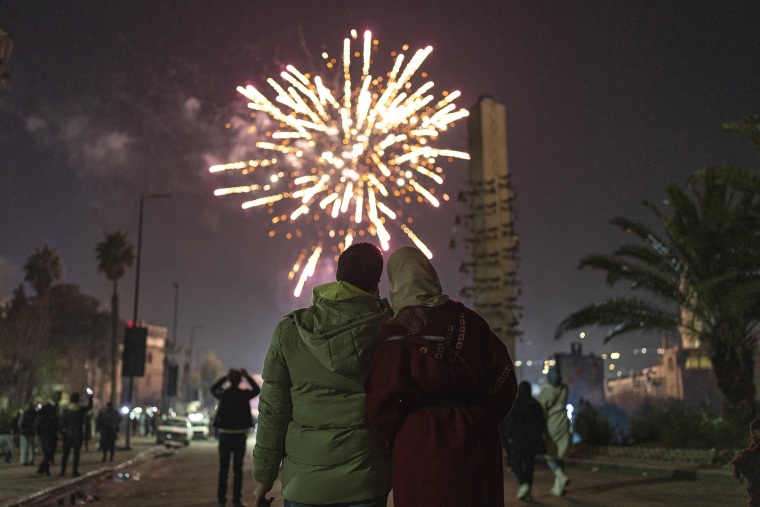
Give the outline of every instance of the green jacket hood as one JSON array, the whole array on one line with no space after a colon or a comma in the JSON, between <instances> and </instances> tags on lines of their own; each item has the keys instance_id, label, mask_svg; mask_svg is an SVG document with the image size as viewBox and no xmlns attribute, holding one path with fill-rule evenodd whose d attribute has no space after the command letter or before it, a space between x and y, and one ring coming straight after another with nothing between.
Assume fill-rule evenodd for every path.
<instances>
[{"instance_id":1,"label":"green jacket hood","mask_svg":"<svg viewBox=\"0 0 760 507\"><path fill-rule=\"evenodd\" d=\"M286 317L292 319L302 340L316 359L329 370L344 375L364 374L371 364L376 348L379 344L379 335L382 324L393 315L387 302L346 282L339 281L316 286L313 291L313 303L311 307L293 312Z\"/></svg>"}]
</instances>

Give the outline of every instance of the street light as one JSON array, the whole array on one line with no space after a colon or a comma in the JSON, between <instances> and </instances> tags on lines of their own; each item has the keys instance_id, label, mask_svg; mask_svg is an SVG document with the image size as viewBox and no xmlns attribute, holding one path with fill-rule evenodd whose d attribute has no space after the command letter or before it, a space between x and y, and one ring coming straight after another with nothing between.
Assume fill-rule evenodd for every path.
<instances>
[{"instance_id":1,"label":"street light","mask_svg":"<svg viewBox=\"0 0 760 507\"><path fill-rule=\"evenodd\" d=\"M154 199L167 198L172 195L168 193L163 193L159 194L144 194L140 196L139 218L138 229L137 253L136 258L136 273L134 299L133 318L133 326L137 329L138 317L139 285L140 277L141 255L142 232L144 209L144 201L147 199ZM133 376L130 370L128 396L126 404L130 411L131 416L133 389ZM126 451L131 449L130 445L131 423L130 416L128 415L125 447Z\"/></svg>"},{"instance_id":2,"label":"street light","mask_svg":"<svg viewBox=\"0 0 760 507\"><path fill-rule=\"evenodd\" d=\"M204 329L206 324L198 324L191 327L190 333L190 337L189 352L190 356L189 361L190 365L189 369L192 371L194 364L194 358L193 354L194 348L194 334L196 330Z\"/></svg>"},{"instance_id":3,"label":"street light","mask_svg":"<svg viewBox=\"0 0 760 507\"><path fill-rule=\"evenodd\" d=\"M174 301L173 316L172 335L171 339L167 338L165 342L164 371L162 398L162 410L166 413L171 405L172 394L170 394L172 381L176 382L176 380L170 372L175 368L175 356L177 344L177 327L178 315L179 287L177 282L173 282L174 294ZM177 385L174 385L175 390Z\"/></svg>"}]
</instances>

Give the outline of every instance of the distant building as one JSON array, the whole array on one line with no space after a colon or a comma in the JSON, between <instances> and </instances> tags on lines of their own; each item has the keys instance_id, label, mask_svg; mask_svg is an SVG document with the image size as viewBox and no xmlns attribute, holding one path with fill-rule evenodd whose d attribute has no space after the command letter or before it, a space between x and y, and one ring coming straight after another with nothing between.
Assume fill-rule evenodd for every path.
<instances>
[{"instance_id":1,"label":"distant building","mask_svg":"<svg viewBox=\"0 0 760 507\"><path fill-rule=\"evenodd\" d=\"M640 373L629 376L608 380L606 387L606 399L630 414L647 401L672 399L683 400L687 406L706 411L709 415L718 416L721 412L724 398L719 389L712 368L712 363L703 350L692 348L680 348L665 341L659 351L659 364L642 369Z\"/></svg>"},{"instance_id":2,"label":"distant building","mask_svg":"<svg viewBox=\"0 0 760 507\"><path fill-rule=\"evenodd\" d=\"M582 348L580 343L571 343L571 353L554 353L554 360L560 372L564 382L568 385L569 389L568 403L575 407L579 406L581 399L594 405L599 406L605 404L604 377L604 360L600 357L593 354L587 355L582 355Z\"/></svg>"}]
</instances>

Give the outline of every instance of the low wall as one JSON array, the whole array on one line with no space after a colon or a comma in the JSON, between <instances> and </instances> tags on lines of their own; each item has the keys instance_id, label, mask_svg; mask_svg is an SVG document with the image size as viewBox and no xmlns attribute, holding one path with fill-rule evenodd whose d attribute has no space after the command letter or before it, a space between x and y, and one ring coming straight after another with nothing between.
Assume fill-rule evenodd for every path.
<instances>
[{"instance_id":1,"label":"low wall","mask_svg":"<svg viewBox=\"0 0 760 507\"><path fill-rule=\"evenodd\" d=\"M589 459L590 458L608 458L616 460L651 461L663 464L666 463L675 465L697 467L723 467L731 462L737 451L712 449L676 449L636 446L582 446L574 449L572 453L573 457Z\"/></svg>"}]
</instances>

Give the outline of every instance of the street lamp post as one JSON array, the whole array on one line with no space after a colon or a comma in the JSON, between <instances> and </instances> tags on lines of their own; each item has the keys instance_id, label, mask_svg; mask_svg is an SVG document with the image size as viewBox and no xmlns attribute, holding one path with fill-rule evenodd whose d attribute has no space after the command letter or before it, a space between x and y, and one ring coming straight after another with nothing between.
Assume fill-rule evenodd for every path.
<instances>
[{"instance_id":1,"label":"street lamp post","mask_svg":"<svg viewBox=\"0 0 760 507\"><path fill-rule=\"evenodd\" d=\"M179 291L178 282L173 282L174 294L174 301L173 316L172 335L171 339L167 338L165 342L164 371L164 378L162 396L162 410L165 414L172 405L170 390L172 378L169 370L174 367L177 340L176 336L177 330L178 313Z\"/></svg>"},{"instance_id":2,"label":"street lamp post","mask_svg":"<svg viewBox=\"0 0 760 507\"><path fill-rule=\"evenodd\" d=\"M196 330L204 329L205 324L197 324L192 327L190 331L190 335L189 352L190 356L189 361L190 365L189 368L192 372L194 365L194 358L193 354L194 348L194 334Z\"/></svg>"},{"instance_id":3,"label":"street lamp post","mask_svg":"<svg viewBox=\"0 0 760 507\"><path fill-rule=\"evenodd\" d=\"M168 193L163 193L159 194L144 194L140 196L137 249L136 260L136 273L134 297L133 320L133 325L136 329L138 321L138 312L139 290L141 259L142 232L144 209L144 201L147 199L154 199L167 198L172 195ZM133 389L133 375L130 371L127 403L127 407L129 411L127 415L127 424L125 449L130 451L131 419Z\"/></svg>"}]
</instances>

